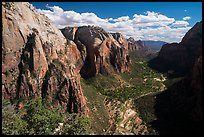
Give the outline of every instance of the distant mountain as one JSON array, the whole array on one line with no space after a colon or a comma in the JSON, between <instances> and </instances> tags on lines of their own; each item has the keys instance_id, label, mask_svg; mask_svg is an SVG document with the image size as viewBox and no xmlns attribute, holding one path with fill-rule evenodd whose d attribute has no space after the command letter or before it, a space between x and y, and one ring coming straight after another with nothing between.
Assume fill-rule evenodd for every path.
<instances>
[{"instance_id":1,"label":"distant mountain","mask_svg":"<svg viewBox=\"0 0 204 137\"><path fill-rule=\"evenodd\" d=\"M131 37L127 39L128 43L128 49L130 52L134 52L137 56L157 55L155 54L158 53L163 45L168 43L165 42L163 41L157 41L145 40L147 41L137 40L137 41L133 39L135 38Z\"/></svg>"},{"instance_id":2,"label":"distant mountain","mask_svg":"<svg viewBox=\"0 0 204 137\"><path fill-rule=\"evenodd\" d=\"M168 44L166 43L168 42L160 41L146 40L144 41L142 41L144 46L149 48L153 50L159 51L164 44Z\"/></svg>"},{"instance_id":3,"label":"distant mountain","mask_svg":"<svg viewBox=\"0 0 204 137\"><path fill-rule=\"evenodd\" d=\"M131 37L127 39L128 43L128 47L129 51L138 51L144 49L144 46L142 41L141 40L135 41L134 38Z\"/></svg>"}]
</instances>

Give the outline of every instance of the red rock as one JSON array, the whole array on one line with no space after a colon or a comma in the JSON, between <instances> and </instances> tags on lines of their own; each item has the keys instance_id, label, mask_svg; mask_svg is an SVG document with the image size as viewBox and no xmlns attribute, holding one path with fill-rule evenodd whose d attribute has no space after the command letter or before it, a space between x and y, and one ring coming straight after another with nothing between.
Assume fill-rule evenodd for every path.
<instances>
[{"instance_id":1,"label":"red rock","mask_svg":"<svg viewBox=\"0 0 204 137\"><path fill-rule=\"evenodd\" d=\"M126 40L121 34L117 33L111 35L111 34L105 31L101 28L100 27L88 26L83 26L81 27L75 28L67 27L61 30L65 37L70 40L74 40L81 54L81 57L84 63L82 69L81 67L80 73L82 77L87 78L94 76L99 73L103 74L107 74L111 73L113 69L114 69L119 72L124 72L129 70L128 64L129 65L128 44Z\"/></svg>"},{"instance_id":2,"label":"red rock","mask_svg":"<svg viewBox=\"0 0 204 137\"><path fill-rule=\"evenodd\" d=\"M144 49L144 47L142 41L138 40L140 41L135 41L134 38L131 37L127 39L128 43L128 47L129 51L138 51Z\"/></svg>"},{"instance_id":3,"label":"red rock","mask_svg":"<svg viewBox=\"0 0 204 137\"><path fill-rule=\"evenodd\" d=\"M82 66L82 63L79 52L75 43L66 40L62 33L57 29L45 15L40 14L28 3L20 2L18 3L2 2L2 20L3 24L2 33L3 31L2 38L3 43L2 46L2 74L3 78L2 85L2 92L3 98L10 99L19 99L19 105L31 97L40 97L48 104L55 104L56 106L61 105L64 111L67 111L67 106L69 106L68 111L71 112L83 113L88 114L88 108L86 104L86 99L83 93L80 83L80 77L79 72Z\"/></svg>"}]
</instances>

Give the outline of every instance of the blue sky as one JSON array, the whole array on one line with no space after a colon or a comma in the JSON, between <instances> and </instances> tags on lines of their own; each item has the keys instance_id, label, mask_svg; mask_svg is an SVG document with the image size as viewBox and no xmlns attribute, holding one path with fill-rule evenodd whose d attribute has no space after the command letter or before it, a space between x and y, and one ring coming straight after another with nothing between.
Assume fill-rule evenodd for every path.
<instances>
[{"instance_id":1,"label":"blue sky","mask_svg":"<svg viewBox=\"0 0 204 137\"><path fill-rule=\"evenodd\" d=\"M59 27L69 26L84 25L97 25L102 27L108 31L117 31L123 33L126 37L132 36L136 39L145 39L160 40L164 40L168 42L179 42L185 33L197 22L202 20L202 2L32 2L30 3L38 9L38 11L46 15ZM156 31L160 31L162 33L160 35L156 36L157 35ZM167 38L166 35L173 35ZM175 32L175 39L173 36ZM65 19L60 19L60 17L63 18ZM167 34L169 29L169 34ZM66 12L71 11L73 12Z\"/></svg>"}]
</instances>

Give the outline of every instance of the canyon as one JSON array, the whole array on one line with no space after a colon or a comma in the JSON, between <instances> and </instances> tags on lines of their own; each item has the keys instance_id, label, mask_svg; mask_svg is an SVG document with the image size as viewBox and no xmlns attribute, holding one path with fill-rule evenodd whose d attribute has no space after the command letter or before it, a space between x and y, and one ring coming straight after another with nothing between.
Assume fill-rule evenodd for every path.
<instances>
[{"instance_id":1,"label":"canyon","mask_svg":"<svg viewBox=\"0 0 204 137\"><path fill-rule=\"evenodd\" d=\"M168 134L175 133L188 134L187 131L191 126L185 127L178 132L171 132L171 128L166 129L160 128L166 121L164 119L172 116L173 122L175 117L184 121L188 120L193 126L197 127L196 131L200 134L200 127L202 119L202 21L194 25L186 34L180 43L164 43L159 52L145 46L145 42L140 40L136 41L131 37L127 39L119 32L111 33L98 26L90 26L66 27L59 30L45 15L38 13L34 7L29 3L25 2L2 2L2 100L7 100L16 106L17 111L23 109L29 101L36 98L40 98L42 104L47 105L51 108L57 108L60 112L73 114L84 115L92 120L89 134L116 135L135 135ZM174 78L180 79L170 85L165 84Z\"/></svg>"}]
</instances>

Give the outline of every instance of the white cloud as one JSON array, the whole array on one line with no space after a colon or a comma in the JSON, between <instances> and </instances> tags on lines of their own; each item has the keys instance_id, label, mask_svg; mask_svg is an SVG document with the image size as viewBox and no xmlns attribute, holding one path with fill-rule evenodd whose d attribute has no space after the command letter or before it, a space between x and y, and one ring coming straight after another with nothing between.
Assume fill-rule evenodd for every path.
<instances>
[{"instance_id":1,"label":"white cloud","mask_svg":"<svg viewBox=\"0 0 204 137\"><path fill-rule=\"evenodd\" d=\"M112 20L116 22L128 21L130 19L129 16L123 16L121 17L120 17L116 19Z\"/></svg>"},{"instance_id":2,"label":"white cloud","mask_svg":"<svg viewBox=\"0 0 204 137\"><path fill-rule=\"evenodd\" d=\"M102 27L105 30L109 32L119 32L121 33L128 38L128 37L132 37L136 40L160 40L168 42L180 42L185 33L191 28L187 26L190 24L186 21L175 20L174 18L165 16L165 15L156 12L150 11L148 11L141 15L142 14L134 14L133 17L126 16L122 16L117 18L112 17L104 19L99 17L94 13L78 13L74 11L65 11L61 8L59 6L55 6L51 7L47 5L47 10L36 9L38 10L38 12L45 14L58 28L62 28L66 26L70 26L72 27L74 26L93 25ZM184 17L183 20L188 20L189 18Z\"/></svg>"},{"instance_id":3,"label":"white cloud","mask_svg":"<svg viewBox=\"0 0 204 137\"><path fill-rule=\"evenodd\" d=\"M164 27L155 28L157 29L153 28L141 29L141 33L143 34L145 40L162 40L168 42L177 42L181 41L181 40L184 35L191 27L186 27L176 28L172 28L168 26L162 26Z\"/></svg>"},{"instance_id":4,"label":"white cloud","mask_svg":"<svg viewBox=\"0 0 204 137\"><path fill-rule=\"evenodd\" d=\"M189 25L190 24L186 21L174 21L176 22L172 23L172 26L175 27L181 27Z\"/></svg>"},{"instance_id":5,"label":"white cloud","mask_svg":"<svg viewBox=\"0 0 204 137\"><path fill-rule=\"evenodd\" d=\"M183 17L183 20L190 20L192 18L188 16L185 17Z\"/></svg>"},{"instance_id":6,"label":"white cloud","mask_svg":"<svg viewBox=\"0 0 204 137\"><path fill-rule=\"evenodd\" d=\"M168 18L167 16L154 12L147 11L145 14L147 15L138 15L136 14L132 17L134 17L133 21L135 25L136 24L142 26L165 26L170 24L174 22L176 20L173 18Z\"/></svg>"}]
</instances>

